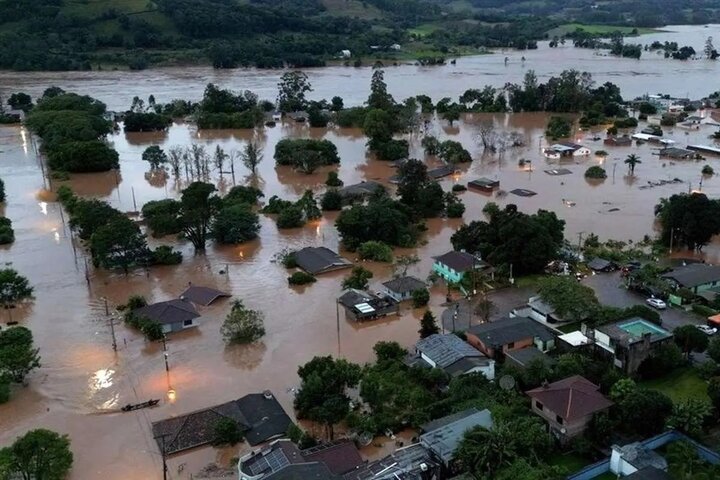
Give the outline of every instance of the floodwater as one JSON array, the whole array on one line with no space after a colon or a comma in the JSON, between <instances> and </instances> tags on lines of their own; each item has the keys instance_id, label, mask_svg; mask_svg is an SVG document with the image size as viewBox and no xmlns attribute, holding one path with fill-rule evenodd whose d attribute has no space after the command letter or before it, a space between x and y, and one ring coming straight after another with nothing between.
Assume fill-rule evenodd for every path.
<instances>
[{"instance_id":1,"label":"floodwater","mask_svg":"<svg viewBox=\"0 0 720 480\"><path fill-rule=\"evenodd\" d=\"M120 155L120 173L74 175L69 182L49 181L44 175L33 138L19 126L0 127L0 177L5 181L8 200L3 213L12 220L17 242L0 249L0 260L25 274L35 287L35 301L11 313L13 319L33 329L44 365L28 378L28 386L15 389L9 403L0 406L0 446L32 428L43 427L70 434L76 459L70 479L142 480L162 478L161 459L151 433L151 422L270 388L288 411L292 413L292 389L298 387L297 367L317 355L337 355L355 362L372 361L372 345L381 340L395 340L408 348L416 342L420 312L405 306L400 317L358 325L337 314L335 301L345 271L322 275L314 285L295 289L287 287L287 271L271 260L280 250L318 244L339 249L334 212L297 230L278 231L272 219L262 215L260 238L243 246L209 246L206 256L194 256L190 244L178 242L186 260L178 267L161 267L124 276L86 268L86 256L79 244L74 245L63 213L52 192L67 182L80 195L104 199L122 211L138 210L146 201L176 196L187 180L151 178L140 154L147 146L204 145L210 153L219 145L227 151L240 148L252 138L265 149L257 180L267 198L274 194L293 200L309 188L321 194L329 167L307 176L273 166L274 145L284 137L326 138L336 143L343 163L336 169L347 185L363 180L386 181L395 172L385 163L366 156L365 139L357 130L307 128L290 123L257 131L222 130L198 132L193 125L175 124L165 134L115 134L110 138ZM567 222L566 237L573 242L580 233L596 232L602 239L639 240L654 233L653 207L661 197L699 188L701 166L707 163L720 172L720 157L700 162L659 160L651 144L613 148L591 140L592 133L576 132L573 139L610 153L606 160L593 156L549 164L541 155L546 114L470 115L452 128L444 122L430 121L427 132L461 141L472 153L473 163L461 166L459 175L442 179L443 189L483 176L499 179L504 191L522 188L538 192L534 197L492 197L470 191L460 194L467 207L464 222L480 218L486 202L513 203L527 213L542 208L553 210ZM266 334L259 344L226 348L218 330L230 306L227 300L202 311L205 320L199 328L172 336L168 344L170 372L165 372L161 346L146 343L138 333L117 324L118 352L113 353L105 299L110 307L123 303L130 294L143 294L152 302L176 297L191 282L225 290L266 315ZM101 98L113 108L125 108L133 95L156 94L159 102L175 97L199 97L208 75L228 75L221 85L226 86L271 91L278 75L255 72L218 72L180 69L132 73L0 74L0 83L10 90L38 91L53 83ZM488 79L455 81L438 84L438 71L407 66L388 70L388 80L395 95L424 93L424 84L448 97ZM431 219L423 242L418 248L397 253L417 253L423 260L409 271L423 278L429 273L433 256L450 249L449 237L464 220ZM704 71L719 65L688 61L688 82L672 70L651 89L683 94L679 89L691 89L691 95L717 90L715 73ZM343 81L359 85L351 97L359 103L366 94L369 70L359 70L363 78L337 77L357 71L338 68L311 72L320 97L349 92ZM170 458L170 479L187 478L210 461L227 462L237 451L204 448ZM492 120L498 131L519 132L526 145L499 155L484 155L478 143L479 124ZM676 128L665 135L683 146L688 143L707 143L715 127L705 126L696 132ZM164 399L158 408L120 414L120 406L152 398ZM610 177L600 183L589 183L582 175L587 167L601 163ZM375 274L371 288L392 277L389 265L366 264ZM623 158L634 152L642 159L634 178L628 177ZM719 178L705 178L701 190L716 198L720 193ZM554 51L545 51L549 74L577 65L551 61ZM434 288L430 308L439 315L445 292L440 287ZM416 91L400 90L400 71L417 79ZM423 158L419 133L408 136L414 157ZM607 62L587 51L568 48L563 54L582 54L587 62ZM676 63L640 60L638 68L668 68ZM633 73L613 79L633 95ZM250 183L246 168L236 163L236 183ZM222 190L232 185L230 176L212 176ZM649 183L676 178L684 182L643 189ZM561 167L571 170L571 175L551 176L543 171ZM624 59L612 59L615 70L629 71ZM720 249L711 244L707 255L715 259ZM532 168L517 166L520 158L531 160ZM334 83L315 82L336 72ZM383 449L372 448L367 455L379 455ZM530 69L535 52L526 52ZM427 158L428 165L437 165L437 159ZM172 402L166 393L176 391ZM256 81L243 83L242 76Z\"/></svg>"}]
</instances>

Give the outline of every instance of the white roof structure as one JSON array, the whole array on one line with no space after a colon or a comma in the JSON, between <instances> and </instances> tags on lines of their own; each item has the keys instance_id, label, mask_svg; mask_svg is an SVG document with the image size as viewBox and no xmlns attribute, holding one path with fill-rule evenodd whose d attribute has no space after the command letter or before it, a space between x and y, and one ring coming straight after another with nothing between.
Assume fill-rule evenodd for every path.
<instances>
[{"instance_id":1,"label":"white roof structure","mask_svg":"<svg viewBox=\"0 0 720 480\"><path fill-rule=\"evenodd\" d=\"M635 133L637 134L633 134L631 138L638 140L648 141L652 140L656 140L660 139L660 137L655 135L640 133Z\"/></svg>"},{"instance_id":2,"label":"white roof structure","mask_svg":"<svg viewBox=\"0 0 720 480\"><path fill-rule=\"evenodd\" d=\"M364 314L371 313L375 311L375 309L367 303L361 303L354 306L360 311L360 312Z\"/></svg>"},{"instance_id":3,"label":"white roof structure","mask_svg":"<svg viewBox=\"0 0 720 480\"><path fill-rule=\"evenodd\" d=\"M557 337L574 347L585 345L592 343L591 340L580 331L571 332Z\"/></svg>"}]
</instances>

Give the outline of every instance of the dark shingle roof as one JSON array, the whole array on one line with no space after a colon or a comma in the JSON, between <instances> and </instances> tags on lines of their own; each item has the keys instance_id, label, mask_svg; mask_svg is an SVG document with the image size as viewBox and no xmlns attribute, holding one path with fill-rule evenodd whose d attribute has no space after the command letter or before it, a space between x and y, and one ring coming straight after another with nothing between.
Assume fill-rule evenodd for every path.
<instances>
[{"instance_id":1,"label":"dark shingle roof","mask_svg":"<svg viewBox=\"0 0 720 480\"><path fill-rule=\"evenodd\" d=\"M464 341L454 334L433 334L417 342L416 347L418 351L426 356L436 363L439 368L445 368L450 366L464 358L471 357L485 357L482 353Z\"/></svg>"},{"instance_id":2,"label":"dark shingle roof","mask_svg":"<svg viewBox=\"0 0 720 480\"><path fill-rule=\"evenodd\" d=\"M651 467L646 467L624 477L623 476L624 480L671 480L674 478L666 472L655 467L649 466Z\"/></svg>"},{"instance_id":3,"label":"dark shingle roof","mask_svg":"<svg viewBox=\"0 0 720 480\"><path fill-rule=\"evenodd\" d=\"M486 367L493 361L484 356L483 356L481 357L466 357L459 360L444 369L449 375L453 377L462 375L477 367Z\"/></svg>"},{"instance_id":4,"label":"dark shingle roof","mask_svg":"<svg viewBox=\"0 0 720 480\"><path fill-rule=\"evenodd\" d=\"M302 451L302 456L306 462L319 462L325 465L333 474L340 475L348 472L363 464L364 462L357 448L353 442L348 440L342 440L329 444L325 444L310 448Z\"/></svg>"},{"instance_id":5,"label":"dark shingle roof","mask_svg":"<svg viewBox=\"0 0 720 480\"><path fill-rule=\"evenodd\" d=\"M200 317L194 306L189 302L178 299L174 299L168 301L160 302L148 305L134 310L135 315L144 317L162 324L169 324L182 322Z\"/></svg>"},{"instance_id":6,"label":"dark shingle roof","mask_svg":"<svg viewBox=\"0 0 720 480\"><path fill-rule=\"evenodd\" d=\"M219 298L224 297L229 297L232 295L209 287L190 285L180 296L180 298L200 305L207 306L209 305Z\"/></svg>"},{"instance_id":7,"label":"dark shingle roof","mask_svg":"<svg viewBox=\"0 0 720 480\"><path fill-rule=\"evenodd\" d=\"M352 263L326 247L306 247L294 253L295 260L299 268L309 273L314 274L322 273L334 270L351 267Z\"/></svg>"},{"instance_id":8,"label":"dark shingle roof","mask_svg":"<svg viewBox=\"0 0 720 480\"><path fill-rule=\"evenodd\" d=\"M552 358L551 358L535 347L528 347L517 350L512 350L505 353L506 357L511 359L520 365L526 366L534 360L541 359L548 364L553 362Z\"/></svg>"},{"instance_id":9,"label":"dark shingle roof","mask_svg":"<svg viewBox=\"0 0 720 480\"><path fill-rule=\"evenodd\" d=\"M468 333L474 335L480 339L484 345L488 346L497 347L525 339L530 338L538 338L542 341L547 341L552 340L555 336L551 330L537 322L526 317L505 318L495 321L475 325L468 329Z\"/></svg>"},{"instance_id":10,"label":"dark shingle roof","mask_svg":"<svg viewBox=\"0 0 720 480\"><path fill-rule=\"evenodd\" d=\"M673 279L684 288L691 288L716 281L720 281L720 266L713 266L700 263L696 263L677 268L672 271L662 275L665 278Z\"/></svg>"},{"instance_id":11,"label":"dark shingle roof","mask_svg":"<svg viewBox=\"0 0 720 480\"><path fill-rule=\"evenodd\" d=\"M249 430L245 435L247 442L251 445L257 445L277 436L285 434L292 422L290 418L286 413L275 397L271 395L267 396L261 393L247 395L236 401L239 408L246 420Z\"/></svg>"},{"instance_id":12,"label":"dark shingle roof","mask_svg":"<svg viewBox=\"0 0 720 480\"><path fill-rule=\"evenodd\" d=\"M342 478L331 473L327 466L318 462L304 463L290 465L268 476L264 477L264 480L339 480Z\"/></svg>"},{"instance_id":13,"label":"dark shingle roof","mask_svg":"<svg viewBox=\"0 0 720 480\"><path fill-rule=\"evenodd\" d=\"M411 276L404 276L383 283L384 286L395 293L402 294L408 293L417 290L427 288L427 285L423 281Z\"/></svg>"},{"instance_id":14,"label":"dark shingle roof","mask_svg":"<svg viewBox=\"0 0 720 480\"><path fill-rule=\"evenodd\" d=\"M343 198L365 197L384 189L383 185L377 182L371 181L364 181L357 184L349 185L339 189L338 192Z\"/></svg>"},{"instance_id":15,"label":"dark shingle roof","mask_svg":"<svg viewBox=\"0 0 720 480\"><path fill-rule=\"evenodd\" d=\"M598 257L594 259L587 263L588 268L595 271L601 271L606 269L611 268L615 265L612 261L604 259Z\"/></svg>"},{"instance_id":16,"label":"dark shingle roof","mask_svg":"<svg viewBox=\"0 0 720 480\"><path fill-rule=\"evenodd\" d=\"M578 419L610 407L613 403L599 392L599 387L581 376L577 375L525 392L531 397L542 403L546 408L567 421Z\"/></svg>"},{"instance_id":17,"label":"dark shingle roof","mask_svg":"<svg viewBox=\"0 0 720 480\"><path fill-rule=\"evenodd\" d=\"M474 265L476 269L488 266L487 263L466 252L455 251L451 251L439 256L433 257L435 261L445 265L458 272L463 272L472 270Z\"/></svg>"}]
</instances>

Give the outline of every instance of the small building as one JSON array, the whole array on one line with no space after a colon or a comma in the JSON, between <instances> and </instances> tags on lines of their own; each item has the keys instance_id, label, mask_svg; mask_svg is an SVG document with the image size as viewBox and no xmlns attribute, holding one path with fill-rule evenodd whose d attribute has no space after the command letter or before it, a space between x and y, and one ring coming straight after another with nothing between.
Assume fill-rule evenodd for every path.
<instances>
[{"instance_id":1,"label":"small building","mask_svg":"<svg viewBox=\"0 0 720 480\"><path fill-rule=\"evenodd\" d=\"M659 150L658 155L662 158L669 158L675 160L680 160L693 159L696 155L693 151L675 147L667 147Z\"/></svg>"},{"instance_id":2,"label":"small building","mask_svg":"<svg viewBox=\"0 0 720 480\"><path fill-rule=\"evenodd\" d=\"M513 309L510 314L510 317L519 316L524 316L541 323L546 324L559 324L566 323L565 319L555 312L554 307L547 303L539 296L534 296L529 298L528 302L526 305Z\"/></svg>"},{"instance_id":3,"label":"small building","mask_svg":"<svg viewBox=\"0 0 720 480\"><path fill-rule=\"evenodd\" d=\"M500 180L494 180L484 177L471 181L467 183L468 188L478 190L485 193L492 193L494 189L499 188L500 184Z\"/></svg>"},{"instance_id":4,"label":"small building","mask_svg":"<svg viewBox=\"0 0 720 480\"><path fill-rule=\"evenodd\" d=\"M528 347L534 347L543 353L555 348L555 334L547 327L527 317L517 316L504 318L496 321L474 325L466 331L466 335L468 343L489 357L495 359L502 359L507 354L512 351L524 349Z\"/></svg>"},{"instance_id":5,"label":"small building","mask_svg":"<svg viewBox=\"0 0 720 480\"><path fill-rule=\"evenodd\" d=\"M622 446L613 445L610 460L610 468L613 473L626 478L629 476L641 473L633 478L643 479L645 473L650 473L653 475L645 478L670 478L665 472L668 466L666 459L661 455L653 450L645 446L640 442L636 442Z\"/></svg>"},{"instance_id":6,"label":"small building","mask_svg":"<svg viewBox=\"0 0 720 480\"><path fill-rule=\"evenodd\" d=\"M336 301L343 306L348 316L355 321L360 321L371 320L399 313L399 302L391 297L382 297L363 291L355 289L347 289Z\"/></svg>"},{"instance_id":7,"label":"small building","mask_svg":"<svg viewBox=\"0 0 720 480\"><path fill-rule=\"evenodd\" d=\"M448 282L458 283L464 278L465 274L472 271L477 271L479 272L490 269L490 265L474 255L461 251L450 251L442 255L434 257L433 271Z\"/></svg>"},{"instance_id":8,"label":"small building","mask_svg":"<svg viewBox=\"0 0 720 480\"><path fill-rule=\"evenodd\" d=\"M275 441L258 451L252 451L240 458L238 464L239 480L276 480L297 479L320 480L342 480L342 475L359 467L364 463L354 443L348 440L343 440L320 445L301 451L296 444L286 439Z\"/></svg>"},{"instance_id":9,"label":"small building","mask_svg":"<svg viewBox=\"0 0 720 480\"><path fill-rule=\"evenodd\" d=\"M720 155L720 148L706 145L688 145L686 149L709 154L716 155Z\"/></svg>"},{"instance_id":10,"label":"small building","mask_svg":"<svg viewBox=\"0 0 720 480\"><path fill-rule=\"evenodd\" d=\"M342 198L343 203L347 204L359 201L363 201L377 193L383 192L385 188L382 184L372 181L363 181L363 182L356 184L345 186L339 189L338 192Z\"/></svg>"},{"instance_id":11,"label":"small building","mask_svg":"<svg viewBox=\"0 0 720 480\"><path fill-rule=\"evenodd\" d=\"M714 266L702 263L694 263L674 269L671 271L662 275L662 277L668 280L677 288L686 288L697 294L706 290L709 290L720 285L720 266Z\"/></svg>"},{"instance_id":12,"label":"small building","mask_svg":"<svg viewBox=\"0 0 720 480\"><path fill-rule=\"evenodd\" d=\"M615 262L602 258L597 257L587 263L587 267L596 272L610 272L614 271L618 269L618 266Z\"/></svg>"},{"instance_id":13,"label":"small building","mask_svg":"<svg viewBox=\"0 0 720 480\"><path fill-rule=\"evenodd\" d=\"M180 295L180 299L192 302L193 303L204 306L208 306L220 298L230 297L231 295L222 291L208 287L192 285L188 285L190 286Z\"/></svg>"},{"instance_id":14,"label":"small building","mask_svg":"<svg viewBox=\"0 0 720 480\"><path fill-rule=\"evenodd\" d=\"M158 323L162 326L163 333L168 333L175 332L198 326L200 315L191 302L180 299L174 299L144 306L133 311L133 314L139 317L143 317Z\"/></svg>"},{"instance_id":15,"label":"small building","mask_svg":"<svg viewBox=\"0 0 720 480\"><path fill-rule=\"evenodd\" d=\"M609 136L603 140L604 145L619 147L622 146L632 146L632 139L628 135L624 135L619 137L617 136Z\"/></svg>"},{"instance_id":16,"label":"small building","mask_svg":"<svg viewBox=\"0 0 720 480\"><path fill-rule=\"evenodd\" d=\"M634 134L630 137L638 142L638 143L643 142L649 142L658 141L662 138L658 135L654 135L655 130L646 128L640 133Z\"/></svg>"},{"instance_id":17,"label":"small building","mask_svg":"<svg viewBox=\"0 0 720 480\"><path fill-rule=\"evenodd\" d=\"M353 263L329 249L325 247L306 247L293 253L295 261L298 267L308 273L315 275L337 270L351 267Z\"/></svg>"},{"instance_id":18,"label":"small building","mask_svg":"<svg viewBox=\"0 0 720 480\"><path fill-rule=\"evenodd\" d=\"M571 142L561 142L552 145L544 150L545 156L551 159L557 159L563 157L568 157L587 156L591 154L591 150L587 147Z\"/></svg>"},{"instance_id":19,"label":"small building","mask_svg":"<svg viewBox=\"0 0 720 480\"><path fill-rule=\"evenodd\" d=\"M553 383L543 385L526 393L531 399L532 411L547 422L551 433L563 443L583 433L594 414L607 410L614 403L601 394L598 386L581 376L576 375Z\"/></svg>"},{"instance_id":20,"label":"small building","mask_svg":"<svg viewBox=\"0 0 720 480\"><path fill-rule=\"evenodd\" d=\"M451 472L456 470L453 464L455 453L465 433L473 428L480 427L489 430L493 428L493 419L490 411L486 409L481 411L475 408L467 410L441 418L421 427L424 432L420 437L420 443L442 462L443 466Z\"/></svg>"},{"instance_id":21,"label":"small building","mask_svg":"<svg viewBox=\"0 0 720 480\"><path fill-rule=\"evenodd\" d=\"M427 290L427 286L426 283L412 276L403 276L383 283L383 291L387 297L388 296L399 302L413 299L412 298L413 292L420 290Z\"/></svg>"},{"instance_id":22,"label":"small building","mask_svg":"<svg viewBox=\"0 0 720 480\"><path fill-rule=\"evenodd\" d=\"M441 480L441 464L422 444L416 443L396 450L391 454L379 460L370 463L344 475L343 480Z\"/></svg>"},{"instance_id":23,"label":"small building","mask_svg":"<svg viewBox=\"0 0 720 480\"><path fill-rule=\"evenodd\" d=\"M456 334L434 334L420 340L416 344L416 354L432 368L441 368L453 377L471 373L481 373L490 380L494 380L495 372L495 362L461 339Z\"/></svg>"},{"instance_id":24,"label":"small building","mask_svg":"<svg viewBox=\"0 0 720 480\"><path fill-rule=\"evenodd\" d=\"M533 346L520 349L508 351L505 355L506 366L508 364L514 365L520 368L525 368L534 362L541 362L547 366L551 366L555 363L552 358L537 348Z\"/></svg>"},{"instance_id":25,"label":"small building","mask_svg":"<svg viewBox=\"0 0 720 480\"><path fill-rule=\"evenodd\" d=\"M583 348L591 348L593 344L593 340L589 338L580 330L574 331L558 336L557 346L560 351L567 352Z\"/></svg>"},{"instance_id":26,"label":"small building","mask_svg":"<svg viewBox=\"0 0 720 480\"><path fill-rule=\"evenodd\" d=\"M427 174L430 179L437 180L452 175L458 171L457 168L452 165L445 165L443 166L428 170Z\"/></svg>"},{"instance_id":27,"label":"small building","mask_svg":"<svg viewBox=\"0 0 720 480\"><path fill-rule=\"evenodd\" d=\"M640 317L634 317L628 319L594 328L588 336L594 340L596 352L602 354L612 360L615 366L621 369L628 374L635 373L642 362L647 358L661 345L672 341L672 333Z\"/></svg>"}]
</instances>

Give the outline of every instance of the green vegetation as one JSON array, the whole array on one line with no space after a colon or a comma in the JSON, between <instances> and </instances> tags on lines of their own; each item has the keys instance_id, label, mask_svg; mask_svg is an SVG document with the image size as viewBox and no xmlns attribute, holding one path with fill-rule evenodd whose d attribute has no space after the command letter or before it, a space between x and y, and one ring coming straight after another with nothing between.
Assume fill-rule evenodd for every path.
<instances>
[{"instance_id":1,"label":"green vegetation","mask_svg":"<svg viewBox=\"0 0 720 480\"><path fill-rule=\"evenodd\" d=\"M0 403L5 403L9 398L9 385L12 383L19 384L24 382L26 376L35 369L40 367L40 358L38 349L34 348L32 332L28 328L21 326L16 326L3 329L0 333Z\"/></svg>"},{"instance_id":2,"label":"green vegetation","mask_svg":"<svg viewBox=\"0 0 720 480\"><path fill-rule=\"evenodd\" d=\"M4 478L13 479L62 480L66 478L73 464L73 454L71 450L69 437L46 429L36 429L28 432L14 441L10 446L0 449L0 472Z\"/></svg>"},{"instance_id":3,"label":"green vegetation","mask_svg":"<svg viewBox=\"0 0 720 480\"><path fill-rule=\"evenodd\" d=\"M626 36L633 36L658 32L659 30L654 28L610 25L594 24L568 23L548 31L548 36L562 36L580 30L590 34L602 36L609 36L614 33L618 32Z\"/></svg>"},{"instance_id":4,"label":"green vegetation","mask_svg":"<svg viewBox=\"0 0 720 480\"><path fill-rule=\"evenodd\" d=\"M15 239L14 235L14 231L12 228L12 221L6 217L0 216L0 245L3 245L13 243Z\"/></svg>"},{"instance_id":5,"label":"green vegetation","mask_svg":"<svg viewBox=\"0 0 720 480\"><path fill-rule=\"evenodd\" d=\"M345 247L352 250L356 249L363 243L369 241L380 241L389 245L401 247L413 247L420 237L420 224L414 220L412 213L405 204L385 196L373 198L365 205L355 205L342 211L338 217L335 224L341 239Z\"/></svg>"},{"instance_id":6,"label":"green vegetation","mask_svg":"<svg viewBox=\"0 0 720 480\"><path fill-rule=\"evenodd\" d=\"M671 233L675 245L684 245L689 249L699 251L710 242L711 238L720 232L720 200L712 199L701 193L693 193L689 194L679 194L673 195L669 198L662 198L659 204L655 206L655 213L659 220L662 227L660 239L663 245L670 245Z\"/></svg>"},{"instance_id":7,"label":"green vegetation","mask_svg":"<svg viewBox=\"0 0 720 480\"><path fill-rule=\"evenodd\" d=\"M645 388L659 391L671 398L674 402L678 402L692 399L708 401L707 388L707 382L700 377L696 369L689 367L682 367L674 370L657 379L642 381L639 385Z\"/></svg>"},{"instance_id":8,"label":"green vegetation","mask_svg":"<svg viewBox=\"0 0 720 480\"><path fill-rule=\"evenodd\" d=\"M313 173L319 166L340 164L340 159L338 155L336 146L328 140L300 139L291 139L287 138L279 141L276 146L274 156L277 165L284 166L290 166L304 173L308 174Z\"/></svg>"},{"instance_id":9,"label":"green vegetation","mask_svg":"<svg viewBox=\"0 0 720 480\"><path fill-rule=\"evenodd\" d=\"M584 174L585 178L596 179L603 179L607 178L607 174L605 170L601 167L596 165L588 168Z\"/></svg>"},{"instance_id":10,"label":"green vegetation","mask_svg":"<svg viewBox=\"0 0 720 480\"><path fill-rule=\"evenodd\" d=\"M239 343L243 344L255 342L261 338L265 333L263 314L259 311L247 309L244 305L241 300L235 300L229 313L226 317L221 328L221 333L226 343L235 344Z\"/></svg>"},{"instance_id":11,"label":"green vegetation","mask_svg":"<svg viewBox=\"0 0 720 480\"><path fill-rule=\"evenodd\" d=\"M350 275L345 278L342 283L342 289L354 289L363 290L367 289L369 280L373 277L373 273L361 266L354 266L351 271Z\"/></svg>"},{"instance_id":12,"label":"green vegetation","mask_svg":"<svg viewBox=\"0 0 720 480\"><path fill-rule=\"evenodd\" d=\"M557 116L552 116L548 122L547 129L546 127L545 135L551 139L554 140L561 138L566 138L570 136L572 131L572 121L566 118Z\"/></svg>"},{"instance_id":13,"label":"green vegetation","mask_svg":"<svg viewBox=\"0 0 720 480\"><path fill-rule=\"evenodd\" d=\"M237 422L231 418L223 417L215 422L213 426L213 431L214 437L212 443L215 446L233 446L242 441L243 439L243 434Z\"/></svg>"},{"instance_id":14,"label":"green vegetation","mask_svg":"<svg viewBox=\"0 0 720 480\"><path fill-rule=\"evenodd\" d=\"M393 252L391 247L381 242L373 241L369 241L360 245L357 251L360 258L364 260L371 260L390 263L393 261Z\"/></svg>"},{"instance_id":15,"label":"green vegetation","mask_svg":"<svg viewBox=\"0 0 720 480\"><path fill-rule=\"evenodd\" d=\"M281 229L295 228L302 227L306 222L320 218L322 213L313 194L312 190L306 190L302 197L294 203L286 200L281 199L275 195L270 198L267 205L263 208L262 212L266 214L277 214L276 221L277 227Z\"/></svg>"},{"instance_id":16,"label":"green vegetation","mask_svg":"<svg viewBox=\"0 0 720 480\"><path fill-rule=\"evenodd\" d=\"M305 272L299 271L293 273L288 279L288 283L291 285L303 285L316 282L318 280L314 276Z\"/></svg>"}]
</instances>

